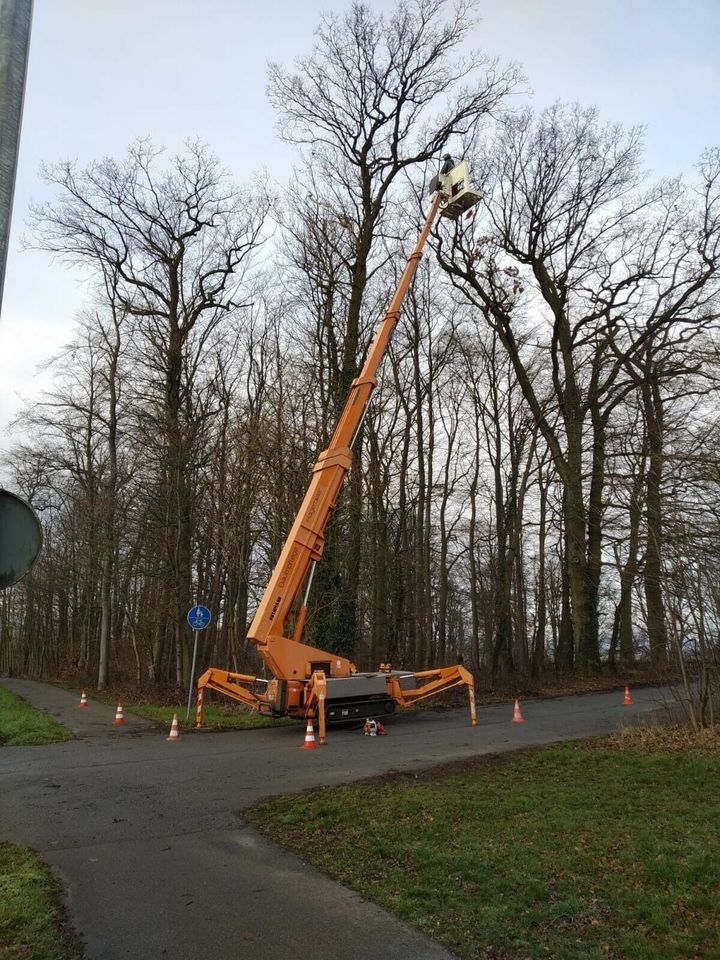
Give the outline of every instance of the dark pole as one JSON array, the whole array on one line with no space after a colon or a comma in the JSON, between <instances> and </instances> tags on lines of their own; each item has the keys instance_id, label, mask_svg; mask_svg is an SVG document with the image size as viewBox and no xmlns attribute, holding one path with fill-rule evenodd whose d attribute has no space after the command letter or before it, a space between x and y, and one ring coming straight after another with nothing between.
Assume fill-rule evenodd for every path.
<instances>
[{"instance_id":1,"label":"dark pole","mask_svg":"<svg viewBox=\"0 0 720 960\"><path fill-rule=\"evenodd\" d=\"M33 0L0 0L0 310L2 302L19 143L30 35Z\"/></svg>"}]
</instances>

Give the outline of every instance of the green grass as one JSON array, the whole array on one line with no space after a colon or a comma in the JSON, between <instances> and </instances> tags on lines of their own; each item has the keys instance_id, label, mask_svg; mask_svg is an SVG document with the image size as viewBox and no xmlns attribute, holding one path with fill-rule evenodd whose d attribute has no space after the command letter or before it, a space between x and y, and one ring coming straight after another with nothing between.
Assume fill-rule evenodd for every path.
<instances>
[{"instance_id":1,"label":"green grass","mask_svg":"<svg viewBox=\"0 0 720 960\"><path fill-rule=\"evenodd\" d=\"M48 869L31 849L0 842L0 960L79 960L81 954L63 931L63 920L58 906L55 885Z\"/></svg>"},{"instance_id":2,"label":"green grass","mask_svg":"<svg viewBox=\"0 0 720 960\"><path fill-rule=\"evenodd\" d=\"M204 710L203 728L212 729L247 729L285 725L294 721L285 718L278 719L261 716L253 712L241 712L231 707L227 708L211 705L207 705ZM123 703L125 710L163 724L171 725L173 714L177 714L181 729L189 730L195 728L195 706L191 710L190 719L186 721L187 706L162 706L146 704L137 704Z\"/></svg>"},{"instance_id":3,"label":"green grass","mask_svg":"<svg viewBox=\"0 0 720 960\"><path fill-rule=\"evenodd\" d=\"M0 685L0 745L40 744L67 740L73 738L70 731L49 715L31 706L15 694Z\"/></svg>"},{"instance_id":4,"label":"green grass","mask_svg":"<svg viewBox=\"0 0 720 960\"><path fill-rule=\"evenodd\" d=\"M555 960L666 960L720 958L720 751L699 749L684 753L617 748L601 743L559 746L495 758L418 775L401 775L264 802L245 813L249 822L332 876L418 926L466 960L522 960L544 958Z\"/></svg>"}]
</instances>

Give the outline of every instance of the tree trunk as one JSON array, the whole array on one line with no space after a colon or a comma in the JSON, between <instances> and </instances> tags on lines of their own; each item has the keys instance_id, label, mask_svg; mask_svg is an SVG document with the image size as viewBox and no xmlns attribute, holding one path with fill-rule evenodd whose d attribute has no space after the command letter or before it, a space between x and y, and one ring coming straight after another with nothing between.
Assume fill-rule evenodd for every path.
<instances>
[{"instance_id":1,"label":"tree trunk","mask_svg":"<svg viewBox=\"0 0 720 960\"><path fill-rule=\"evenodd\" d=\"M646 381L642 388L643 408L646 422L648 453L646 500L647 532L644 573L644 586L647 609L647 628L650 647L651 664L655 670L665 668L667 661L668 639L662 585L663 524L662 495L661 491L664 453L663 446L663 405L658 383Z\"/></svg>"}]
</instances>

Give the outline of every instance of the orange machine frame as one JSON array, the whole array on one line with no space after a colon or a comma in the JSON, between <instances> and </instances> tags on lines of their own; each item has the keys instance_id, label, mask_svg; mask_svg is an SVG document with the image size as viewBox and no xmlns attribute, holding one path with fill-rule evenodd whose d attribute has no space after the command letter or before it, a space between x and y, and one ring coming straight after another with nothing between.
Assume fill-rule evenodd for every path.
<instances>
[{"instance_id":1,"label":"orange machine frame","mask_svg":"<svg viewBox=\"0 0 720 960\"><path fill-rule=\"evenodd\" d=\"M325 704L330 683L337 694L339 678L364 678L381 685L388 702L404 706L458 685L467 685L472 725L476 724L473 675L460 665L413 673L394 671L382 664L378 674L358 674L355 665L347 658L301 643L307 610L307 602L315 566L323 555L325 529L353 460L352 443L360 430L371 393L376 385L378 368L400 316L402 303L412 281L426 241L438 211L452 216L451 173L444 182L447 192L440 188L435 192L415 248L410 255L391 302L372 343L359 376L352 383L350 392L328 448L319 455L309 486L248 632L248 638L253 641L274 679L268 681L211 667L198 679L197 726L202 726L205 689L213 689L264 713L318 719L320 743L325 742ZM285 636L286 623L305 581L305 596L296 617L292 636Z\"/></svg>"}]
</instances>

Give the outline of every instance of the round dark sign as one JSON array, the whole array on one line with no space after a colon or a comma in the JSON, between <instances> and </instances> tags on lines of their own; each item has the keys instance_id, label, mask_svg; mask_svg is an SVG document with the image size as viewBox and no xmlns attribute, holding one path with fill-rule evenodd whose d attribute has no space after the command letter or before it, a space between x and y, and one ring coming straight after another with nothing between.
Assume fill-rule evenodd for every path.
<instances>
[{"instance_id":1,"label":"round dark sign","mask_svg":"<svg viewBox=\"0 0 720 960\"><path fill-rule=\"evenodd\" d=\"M0 489L0 589L13 585L29 571L39 555L42 544L42 532L40 524L32 508L19 497L7 491Z\"/></svg>"}]
</instances>

